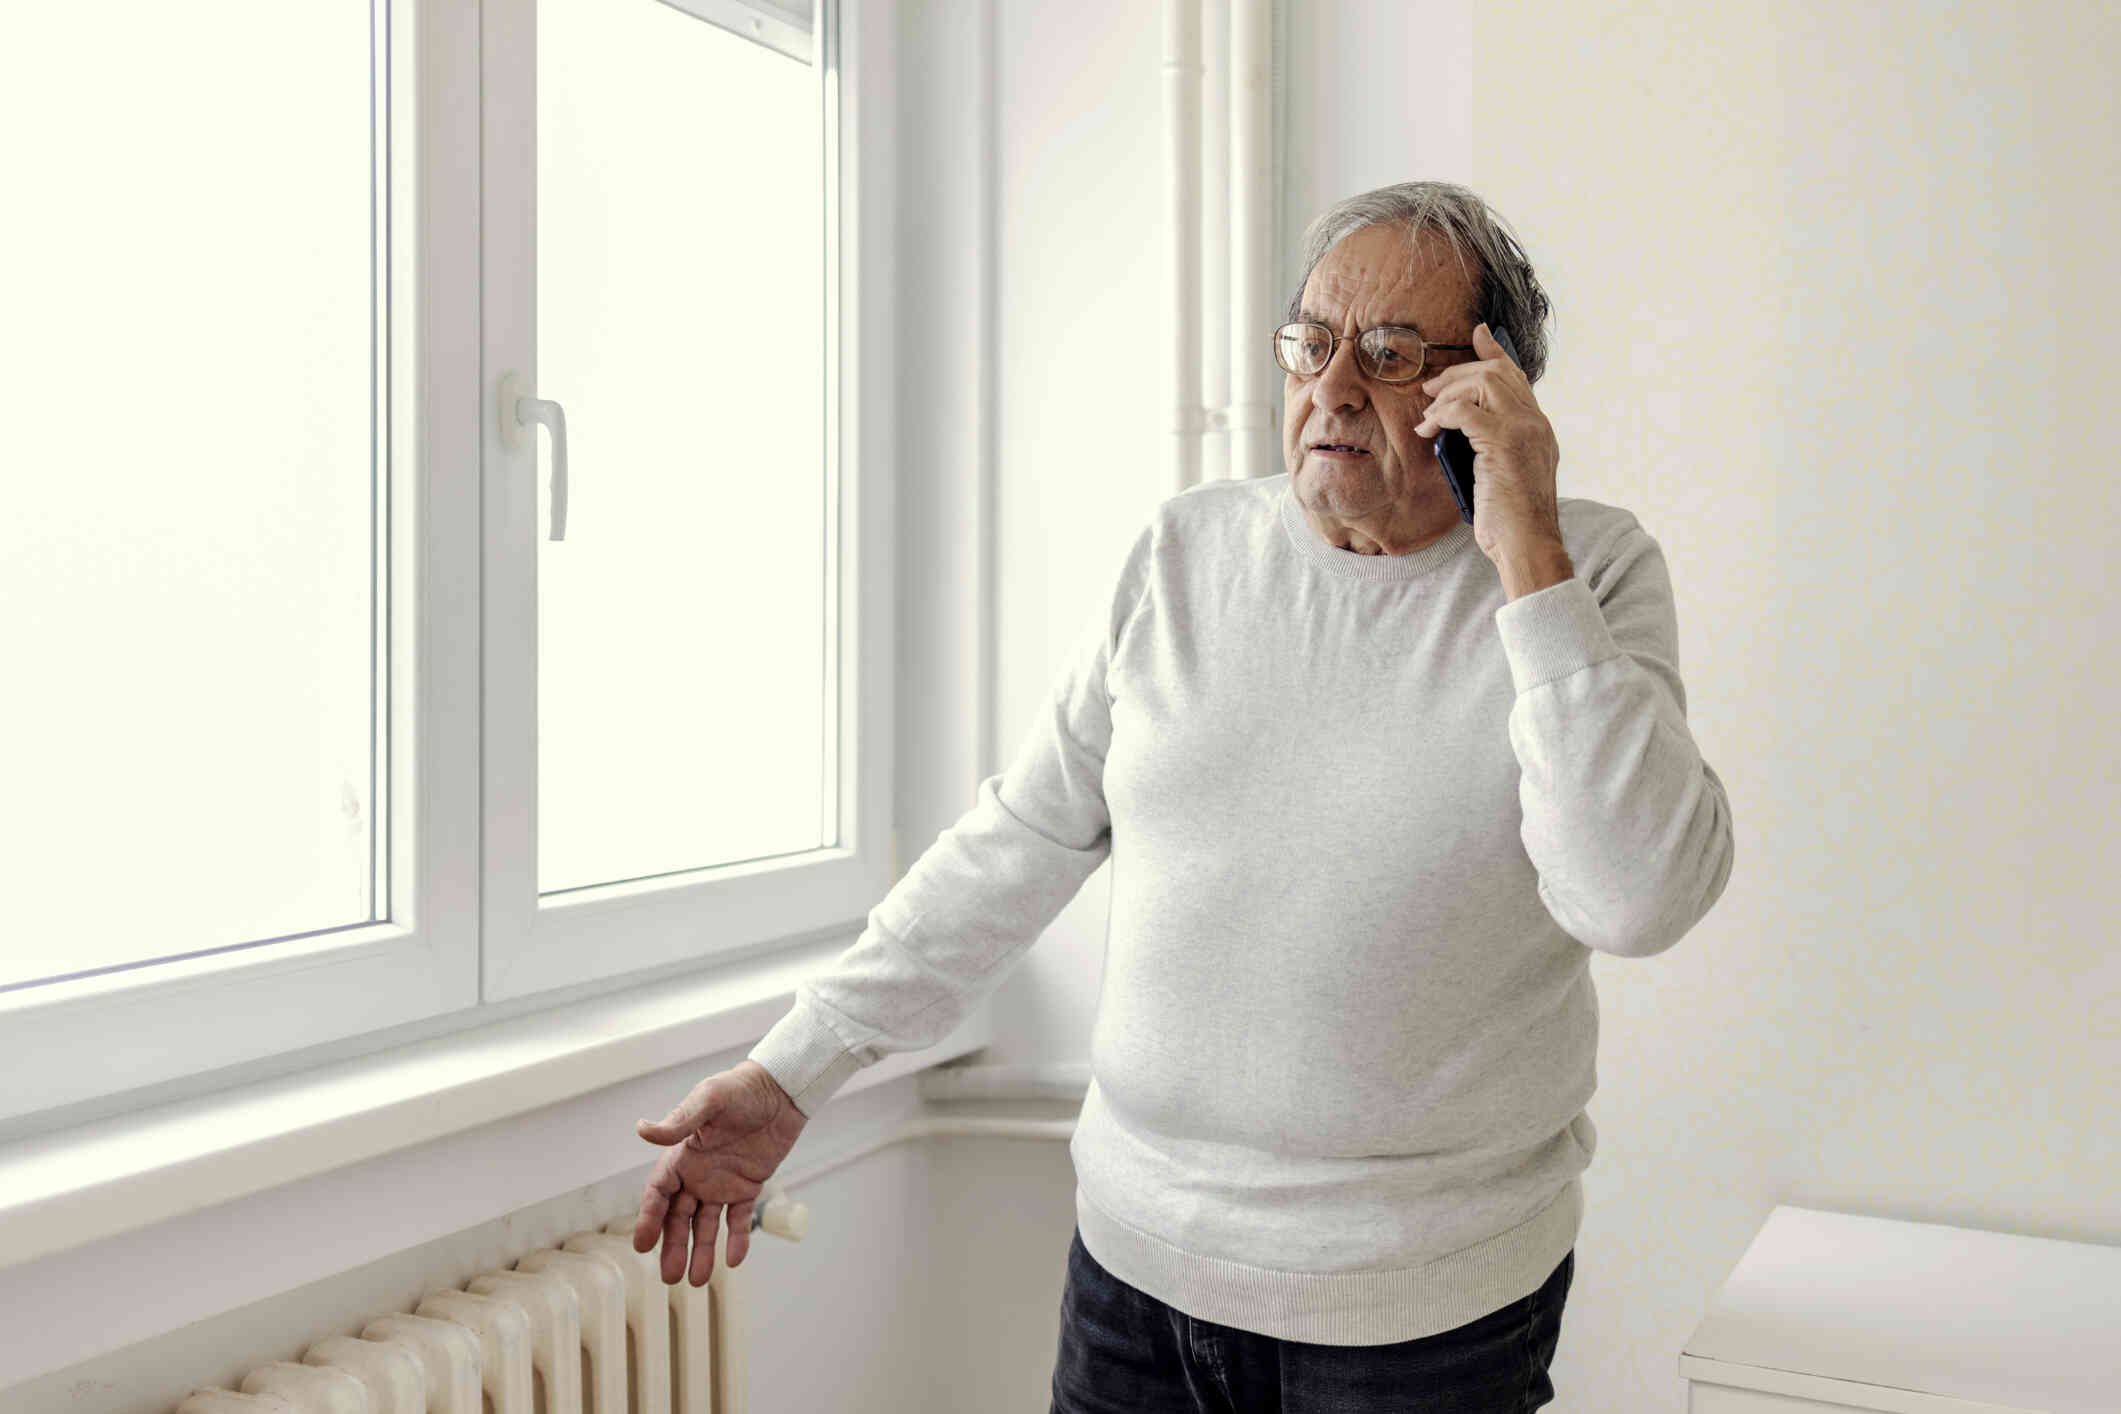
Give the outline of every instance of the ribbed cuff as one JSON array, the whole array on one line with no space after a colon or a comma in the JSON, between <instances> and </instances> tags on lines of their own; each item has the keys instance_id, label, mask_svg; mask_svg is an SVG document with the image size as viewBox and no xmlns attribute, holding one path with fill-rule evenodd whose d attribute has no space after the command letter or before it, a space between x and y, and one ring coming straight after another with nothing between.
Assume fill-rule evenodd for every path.
<instances>
[{"instance_id":1,"label":"ribbed cuff","mask_svg":"<svg viewBox=\"0 0 2121 1414\"><path fill-rule=\"evenodd\" d=\"M799 986L792 1009L768 1031L746 1057L764 1067L790 1096L806 1118L814 1115L864 1064L831 1028L822 1011Z\"/></svg>"},{"instance_id":2,"label":"ribbed cuff","mask_svg":"<svg viewBox=\"0 0 2121 1414\"><path fill-rule=\"evenodd\" d=\"M1621 654L1592 590L1581 578L1572 577L1503 604L1494 614L1518 694Z\"/></svg>"}]
</instances>

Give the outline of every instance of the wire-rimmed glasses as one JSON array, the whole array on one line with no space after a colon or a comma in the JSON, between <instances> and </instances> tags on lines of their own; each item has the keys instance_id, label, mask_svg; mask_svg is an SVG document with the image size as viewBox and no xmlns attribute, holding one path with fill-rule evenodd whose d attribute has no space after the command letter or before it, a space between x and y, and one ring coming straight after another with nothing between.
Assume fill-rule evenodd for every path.
<instances>
[{"instance_id":1,"label":"wire-rimmed glasses","mask_svg":"<svg viewBox=\"0 0 2121 1414\"><path fill-rule=\"evenodd\" d=\"M1421 376L1429 349L1473 351L1473 346L1429 343L1413 328L1386 325L1364 330L1355 335L1356 360L1365 376L1386 383L1404 383ZM1324 325L1304 320L1281 325L1272 337L1276 363L1287 372L1303 377L1315 377L1324 371L1337 351L1338 344L1352 336L1337 335Z\"/></svg>"}]
</instances>

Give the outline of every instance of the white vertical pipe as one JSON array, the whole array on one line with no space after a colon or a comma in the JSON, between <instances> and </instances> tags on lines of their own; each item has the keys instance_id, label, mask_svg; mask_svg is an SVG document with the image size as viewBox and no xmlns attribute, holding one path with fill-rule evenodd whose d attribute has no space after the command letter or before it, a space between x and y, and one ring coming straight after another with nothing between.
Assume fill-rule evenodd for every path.
<instances>
[{"instance_id":1,"label":"white vertical pipe","mask_svg":"<svg viewBox=\"0 0 2121 1414\"><path fill-rule=\"evenodd\" d=\"M1204 72L1204 121L1199 156L1202 190L1202 231L1201 256L1203 378L1200 397L1204 407L1201 480L1228 479L1234 472L1227 413L1232 397L1231 354L1229 157L1231 152L1230 103L1229 0L1202 0L1202 49Z\"/></svg>"},{"instance_id":2,"label":"white vertical pipe","mask_svg":"<svg viewBox=\"0 0 2121 1414\"><path fill-rule=\"evenodd\" d=\"M1164 0L1165 138L1167 186L1167 270L1176 316L1171 347L1174 444L1170 490L1172 495L1198 483L1202 424L1199 259L1200 31L1199 0Z\"/></svg>"},{"instance_id":3,"label":"white vertical pipe","mask_svg":"<svg viewBox=\"0 0 2121 1414\"><path fill-rule=\"evenodd\" d=\"M1230 0L1230 164L1229 197L1231 253L1230 344L1232 403L1228 411L1231 475L1238 478L1268 477L1284 471L1272 389L1280 379L1269 375L1272 367L1267 341L1277 320L1272 287L1273 176L1271 67L1272 55L1272 0Z\"/></svg>"}]
</instances>

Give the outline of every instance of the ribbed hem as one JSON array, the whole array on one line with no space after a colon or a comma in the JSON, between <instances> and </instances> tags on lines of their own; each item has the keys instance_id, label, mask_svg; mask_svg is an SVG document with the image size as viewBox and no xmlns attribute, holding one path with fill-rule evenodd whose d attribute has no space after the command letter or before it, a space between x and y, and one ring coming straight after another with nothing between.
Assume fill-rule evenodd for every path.
<instances>
[{"instance_id":1,"label":"ribbed hem","mask_svg":"<svg viewBox=\"0 0 2121 1414\"><path fill-rule=\"evenodd\" d=\"M1368 555L1344 550L1325 541L1307 519L1293 492L1293 476L1283 473L1287 479L1278 501L1279 520L1292 545L1304 559L1336 578L1368 582L1404 582L1414 580L1447 565L1474 546L1473 527L1461 518L1446 535L1409 554L1396 556L1382 554Z\"/></svg>"},{"instance_id":2,"label":"ribbed hem","mask_svg":"<svg viewBox=\"0 0 2121 1414\"><path fill-rule=\"evenodd\" d=\"M1576 1243L1584 1204L1580 1177L1575 1177L1540 1213L1492 1238L1420 1266L1339 1274L1289 1272L1189 1254L1102 1211L1076 1187L1077 1226L1085 1249L1115 1277L1194 1318L1285 1340L1344 1346L1389 1344L1440 1333L1474 1321L1539 1289Z\"/></svg>"}]
</instances>

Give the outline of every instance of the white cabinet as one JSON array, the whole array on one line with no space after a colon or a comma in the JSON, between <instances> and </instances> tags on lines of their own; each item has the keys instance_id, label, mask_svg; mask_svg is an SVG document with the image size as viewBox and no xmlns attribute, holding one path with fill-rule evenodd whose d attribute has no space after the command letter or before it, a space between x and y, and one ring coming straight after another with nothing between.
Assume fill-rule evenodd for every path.
<instances>
[{"instance_id":1,"label":"white cabinet","mask_svg":"<svg viewBox=\"0 0 2121 1414\"><path fill-rule=\"evenodd\" d=\"M2117 1414L2121 1409L2121 1248L1784 1206L1775 1208L1684 1347L1678 1366L1689 1383L1689 1414L1847 1414L1851 1410L1920 1414Z\"/></svg>"}]
</instances>

